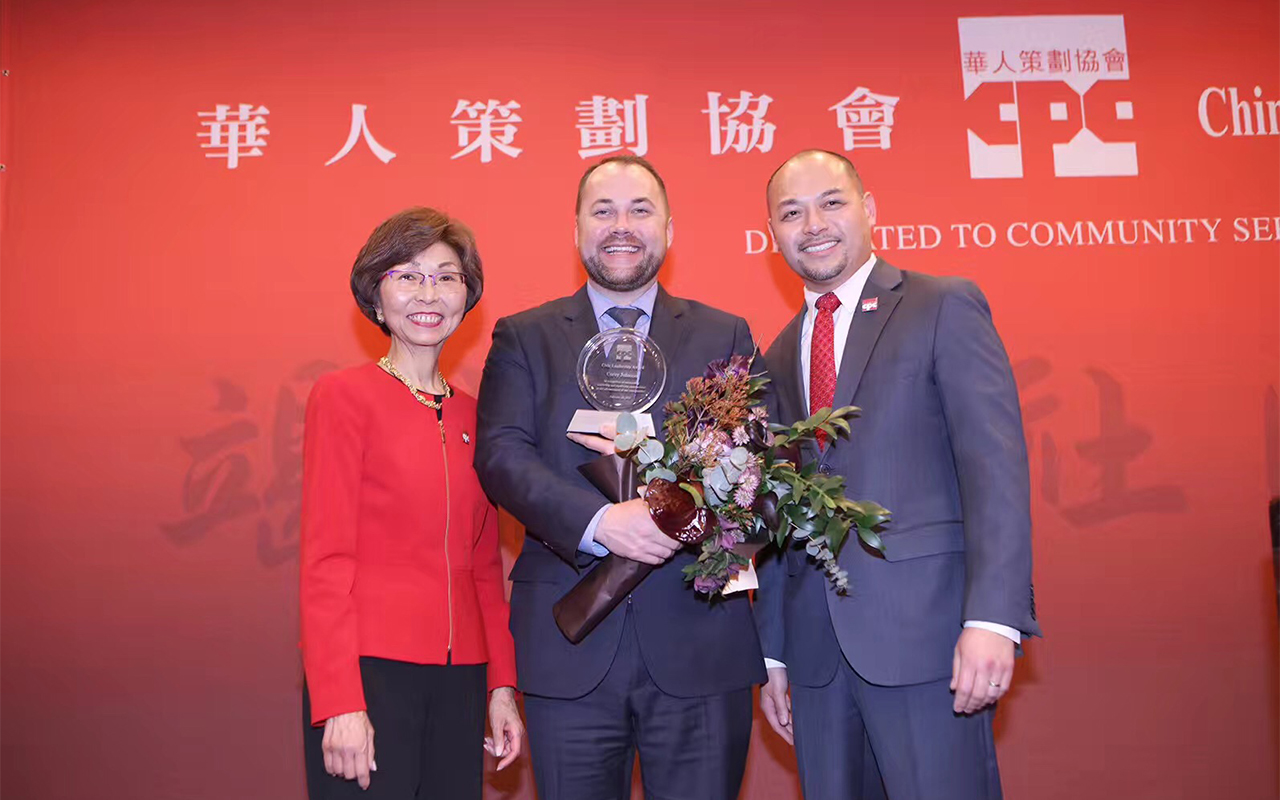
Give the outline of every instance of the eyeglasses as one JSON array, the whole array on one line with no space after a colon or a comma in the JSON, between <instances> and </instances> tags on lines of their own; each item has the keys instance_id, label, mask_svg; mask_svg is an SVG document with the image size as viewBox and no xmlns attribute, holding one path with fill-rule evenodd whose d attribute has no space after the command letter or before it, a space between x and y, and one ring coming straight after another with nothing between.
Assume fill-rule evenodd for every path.
<instances>
[{"instance_id":1,"label":"eyeglasses","mask_svg":"<svg viewBox=\"0 0 1280 800\"><path fill-rule=\"evenodd\" d=\"M413 270L390 270L383 274L382 279L390 280L396 290L408 293L417 291L429 281L438 292L466 292L466 282L465 275L458 271L450 271L428 274Z\"/></svg>"}]
</instances>

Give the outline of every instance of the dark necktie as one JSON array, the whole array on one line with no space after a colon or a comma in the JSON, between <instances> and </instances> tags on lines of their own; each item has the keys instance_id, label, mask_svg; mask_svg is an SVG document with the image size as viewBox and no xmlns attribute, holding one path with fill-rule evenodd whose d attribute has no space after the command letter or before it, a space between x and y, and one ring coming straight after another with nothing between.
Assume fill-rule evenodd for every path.
<instances>
[{"instance_id":1,"label":"dark necktie","mask_svg":"<svg viewBox=\"0 0 1280 800\"><path fill-rule=\"evenodd\" d=\"M614 306L605 313L620 324L624 328L635 329L639 319L644 312L639 308ZM643 360L639 358L633 343L622 345L623 351L630 356L624 363L629 365L635 376L634 381L626 382L637 387L637 395ZM609 352L610 361L619 356L619 352L616 348Z\"/></svg>"},{"instance_id":2,"label":"dark necktie","mask_svg":"<svg viewBox=\"0 0 1280 800\"><path fill-rule=\"evenodd\" d=\"M621 324L622 327L631 328L635 328L639 319L644 312L640 309L632 307L622 307L616 306L609 309L606 314Z\"/></svg>"},{"instance_id":3,"label":"dark necktie","mask_svg":"<svg viewBox=\"0 0 1280 800\"><path fill-rule=\"evenodd\" d=\"M834 357L834 312L841 304L841 300L833 293L829 292L819 297L816 303L817 312L812 333L809 370L809 413L813 414L821 408L830 408L833 404L837 374ZM826 435L821 430L816 435L819 446L824 448Z\"/></svg>"}]
</instances>

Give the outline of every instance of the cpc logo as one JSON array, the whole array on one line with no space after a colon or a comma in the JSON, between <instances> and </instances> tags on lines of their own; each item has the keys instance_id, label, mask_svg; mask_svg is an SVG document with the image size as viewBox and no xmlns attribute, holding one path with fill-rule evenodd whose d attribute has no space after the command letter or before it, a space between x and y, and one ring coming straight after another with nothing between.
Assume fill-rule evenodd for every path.
<instances>
[{"instance_id":1,"label":"cpc logo","mask_svg":"<svg viewBox=\"0 0 1280 800\"><path fill-rule=\"evenodd\" d=\"M962 18L958 20L964 89L970 122L967 132L971 178L1021 178L1026 174L1065 177L1137 176L1137 146L1132 133L1134 109L1127 90L1129 67L1123 15L1102 16L1045 16Z\"/></svg>"}]
</instances>

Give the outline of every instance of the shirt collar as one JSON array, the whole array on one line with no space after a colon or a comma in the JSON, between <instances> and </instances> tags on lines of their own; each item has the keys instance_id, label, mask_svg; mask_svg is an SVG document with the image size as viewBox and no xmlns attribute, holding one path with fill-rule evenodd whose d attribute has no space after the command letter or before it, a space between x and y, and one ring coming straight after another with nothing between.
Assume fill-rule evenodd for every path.
<instances>
[{"instance_id":1,"label":"shirt collar","mask_svg":"<svg viewBox=\"0 0 1280 800\"><path fill-rule=\"evenodd\" d=\"M614 302L602 294L591 282L586 283L586 289L595 317L598 321L605 316L608 311L615 306ZM630 306L641 310L651 320L658 290L658 282L654 281L648 290L633 302Z\"/></svg>"}]
</instances>

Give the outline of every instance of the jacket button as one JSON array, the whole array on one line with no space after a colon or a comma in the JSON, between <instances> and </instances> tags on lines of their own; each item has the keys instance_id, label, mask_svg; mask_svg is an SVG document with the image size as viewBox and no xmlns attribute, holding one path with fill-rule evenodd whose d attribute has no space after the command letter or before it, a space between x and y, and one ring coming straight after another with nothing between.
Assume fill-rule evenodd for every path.
<instances>
[{"instance_id":1,"label":"jacket button","mask_svg":"<svg viewBox=\"0 0 1280 800\"><path fill-rule=\"evenodd\" d=\"M828 464L824 463L819 466L819 472L825 475L831 474L832 468Z\"/></svg>"}]
</instances>

